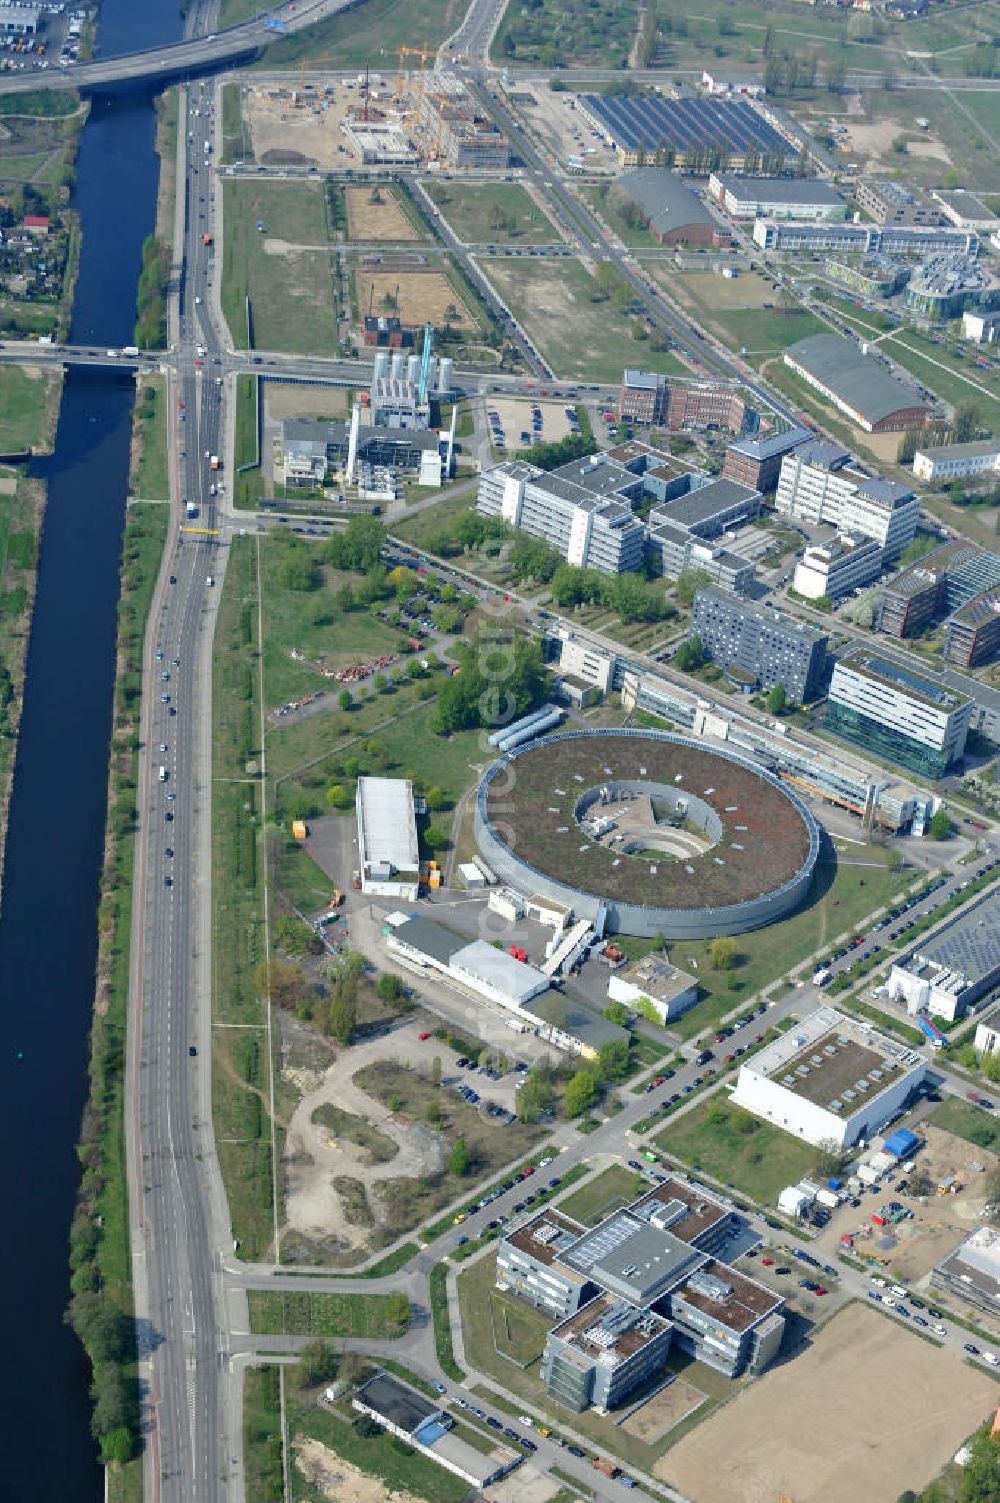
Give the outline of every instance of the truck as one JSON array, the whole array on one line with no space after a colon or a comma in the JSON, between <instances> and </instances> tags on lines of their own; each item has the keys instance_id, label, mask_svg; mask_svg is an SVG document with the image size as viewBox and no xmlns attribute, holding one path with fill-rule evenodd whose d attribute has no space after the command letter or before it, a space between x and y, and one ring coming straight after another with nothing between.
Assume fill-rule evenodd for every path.
<instances>
[{"instance_id":1,"label":"truck","mask_svg":"<svg viewBox=\"0 0 1000 1503\"><path fill-rule=\"evenodd\" d=\"M123 346L122 354L126 356L139 356L139 350L137 346L133 345L129 345L124 347Z\"/></svg>"},{"instance_id":2,"label":"truck","mask_svg":"<svg viewBox=\"0 0 1000 1503\"><path fill-rule=\"evenodd\" d=\"M158 778L161 783L166 783L168 776L168 770L166 766L161 764L158 770Z\"/></svg>"},{"instance_id":3,"label":"truck","mask_svg":"<svg viewBox=\"0 0 1000 1503\"><path fill-rule=\"evenodd\" d=\"M212 241L212 236L207 232L203 234L202 241L203 246L207 247L211 245Z\"/></svg>"},{"instance_id":4,"label":"truck","mask_svg":"<svg viewBox=\"0 0 1000 1503\"><path fill-rule=\"evenodd\" d=\"M209 458L209 462L210 470L214 472L219 470L221 467L219 456L212 454Z\"/></svg>"},{"instance_id":5,"label":"truck","mask_svg":"<svg viewBox=\"0 0 1000 1503\"><path fill-rule=\"evenodd\" d=\"M820 967L814 973L812 979L812 984L817 987L823 987L831 979L832 973L830 967Z\"/></svg>"},{"instance_id":6,"label":"truck","mask_svg":"<svg viewBox=\"0 0 1000 1503\"><path fill-rule=\"evenodd\" d=\"M592 1465L610 1478L617 1478L620 1469L612 1462L600 1457L595 1457L592 1461Z\"/></svg>"},{"instance_id":7,"label":"truck","mask_svg":"<svg viewBox=\"0 0 1000 1503\"><path fill-rule=\"evenodd\" d=\"M187 501L185 506L186 516L189 519L197 518L199 511L198 505L192 501Z\"/></svg>"},{"instance_id":8,"label":"truck","mask_svg":"<svg viewBox=\"0 0 1000 1503\"><path fill-rule=\"evenodd\" d=\"M334 887L330 902L330 908L338 908L344 901L344 893L339 889Z\"/></svg>"}]
</instances>

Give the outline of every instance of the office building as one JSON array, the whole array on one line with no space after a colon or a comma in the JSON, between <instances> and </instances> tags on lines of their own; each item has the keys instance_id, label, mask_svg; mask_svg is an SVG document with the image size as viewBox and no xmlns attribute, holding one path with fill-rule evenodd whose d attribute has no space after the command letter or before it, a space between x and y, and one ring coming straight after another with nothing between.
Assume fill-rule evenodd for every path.
<instances>
[{"instance_id":1,"label":"office building","mask_svg":"<svg viewBox=\"0 0 1000 1503\"><path fill-rule=\"evenodd\" d=\"M864 256L860 261L845 261L832 257L826 257L824 269L827 275L865 297L871 299L883 299L891 297L901 290L909 280L910 268L883 255Z\"/></svg>"},{"instance_id":2,"label":"office building","mask_svg":"<svg viewBox=\"0 0 1000 1503\"><path fill-rule=\"evenodd\" d=\"M10 0L4 0L0 5L0 36L36 36L43 27L43 10L30 5L10 3Z\"/></svg>"},{"instance_id":3,"label":"office building","mask_svg":"<svg viewBox=\"0 0 1000 1503\"><path fill-rule=\"evenodd\" d=\"M876 433L896 431L922 425L929 409L915 389L905 385L876 360L864 354L853 340L831 334L818 334L798 342L784 352L784 363L827 400L867 432Z\"/></svg>"},{"instance_id":4,"label":"office building","mask_svg":"<svg viewBox=\"0 0 1000 1503\"><path fill-rule=\"evenodd\" d=\"M965 541L953 541L935 549L888 581L882 590L876 625L884 634L902 638L919 634L949 612L956 609L983 591L1000 585L1000 556L987 553L976 545Z\"/></svg>"},{"instance_id":5,"label":"office building","mask_svg":"<svg viewBox=\"0 0 1000 1503\"><path fill-rule=\"evenodd\" d=\"M766 494L776 486L785 456L813 440L813 435L805 428L789 428L780 432L759 436L746 436L728 447L721 476Z\"/></svg>"},{"instance_id":6,"label":"office building","mask_svg":"<svg viewBox=\"0 0 1000 1503\"><path fill-rule=\"evenodd\" d=\"M978 343L993 343L1000 335L1000 313L981 313L967 310L962 316L962 337Z\"/></svg>"},{"instance_id":7,"label":"office building","mask_svg":"<svg viewBox=\"0 0 1000 1503\"><path fill-rule=\"evenodd\" d=\"M966 1305L996 1319L1000 1312L1000 1230L991 1226L980 1226L967 1233L954 1250L936 1264L931 1271L931 1287L956 1298Z\"/></svg>"},{"instance_id":8,"label":"office building","mask_svg":"<svg viewBox=\"0 0 1000 1503\"><path fill-rule=\"evenodd\" d=\"M503 1236L498 1245L496 1272L496 1286L503 1291L511 1291L556 1319L563 1320L577 1312L597 1291L597 1286L584 1274L560 1262L560 1258L585 1232L585 1226L553 1209L547 1208L518 1225Z\"/></svg>"},{"instance_id":9,"label":"office building","mask_svg":"<svg viewBox=\"0 0 1000 1503\"><path fill-rule=\"evenodd\" d=\"M618 573L641 568L646 528L633 513L631 502L642 494L642 479L608 456L593 455L546 473L525 461L509 461L481 474L476 509L483 515L499 515L511 526L547 542L573 564Z\"/></svg>"},{"instance_id":10,"label":"office building","mask_svg":"<svg viewBox=\"0 0 1000 1503\"><path fill-rule=\"evenodd\" d=\"M419 891L419 858L412 784L408 780L365 776L357 779L356 805L359 871L362 891L369 894L395 897L402 901L416 901Z\"/></svg>"},{"instance_id":11,"label":"office building","mask_svg":"<svg viewBox=\"0 0 1000 1503\"><path fill-rule=\"evenodd\" d=\"M648 229L661 244L672 245L687 244L705 246L729 245L730 231L717 221L694 192L679 175L663 167L643 166L623 174L615 181L613 191L615 196L634 206L645 218Z\"/></svg>"},{"instance_id":12,"label":"office building","mask_svg":"<svg viewBox=\"0 0 1000 1503\"><path fill-rule=\"evenodd\" d=\"M911 1015L929 1013L951 1021L962 1016L1000 983L1000 893L991 889L970 908L961 912L928 938L919 940L912 953L892 963L887 985L890 996L905 1003Z\"/></svg>"},{"instance_id":13,"label":"office building","mask_svg":"<svg viewBox=\"0 0 1000 1503\"><path fill-rule=\"evenodd\" d=\"M917 316L933 322L956 318L969 309L983 314L1000 310L1000 282L988 268L974 257L956 252L946 252L937 254L917 267L911 275L905 294L905 306Z\"/></svg>"},{"instance_id":14,"label":"office building","mask_svg":"<svg viewBox=\"0 0 1000 1503\"><path fill-rule=\"evenodd\" d=\"M650 1309L640 1309L604 1291L548 1333L540 1372L550 1398L579 1413L591 1407L604 1414L622 1405L629 1394L649 1382L663 1370L669 1350L672 1330L670 1322Z\"/></svg>"},{"instance_id":15,"label":"office building","mask_svg":"<svg viewBox=\"0 0 1000 1503\"><path fill-rule=\"evenodd\" d=\"M660 426L675 430L690 428L717 428L737 435L741 434L749 421L757 418L747 407L736 387L727 383L671 381L662 374L626 369L623 374L620 396L620 416L624 422Z\"/></svg>"},{"instance_id":16,"label":"office building","mask_svg":"<svg viewBox=\"0 0 1000 1503\"><path fill-rule=\"evenodd\" d=\"M817 697L825 676L828 637L817 629L764 605L736 599L713 586L705 586L695 594L689 635L697 635L707 656L730 672L738 675L741 686L769 689L781 683L791 703L800 703Z\"/></svg>"},{"instance_id":17,"label":"office building","mask_svg":"<svg viewBox=\"0 0 1000 1503\"><path fill-rule=\"evenodd\" d=\"M921 505L912 491L901 483L871 476L852 459L848 451L834 444L818 440L798 448L783 459L775 499L776 511L806 525L829 524L841 533L871 538L881 546L890 562L898 556L914 538Z\"/></svg>"},{"instance_id":18,"label":"office building","mask_svg":"<svg viewBox=\"0 0 1000 1503\"><path fill-rule=\"evenodd\" d=\"M828 251L865 256L880 254L888 256L913 255L927 256L939 251L956 251L975 255L979 247L979 238L976 232L951 226L936 227L921 225L875 225L831 220L802 222L767 217L755 220L752 240L767 251L819 253Z\"/></svg>"},{"instance_id":19,"label":"office building","mask_svg":"<svg viewBox=\"0 0 1000 1503\"><path fill-rule=\"evenodd\" d=\"M651 954L609 974L608 997L610 1002L619 1002L644 1015L651 1009L662 1024L670 1023L690 1008L698 1000L698 984L695 978L684 972L661 956Z\"/></svg>"},{"instance_id":20,"label":"office building","mask_svg":"<svg viewBox=\"0 0 1000 1503\"><path fill-rule=\"evenodd\" d=\"M783 1301L770 1288L723 1263L708 1261L670 1294L669 1306L675 1344L695 1359L733 1379L744 1371L755 1375L765 1370L779 1352L784 1330Z\"/></svg>"},{"instance_id":21,"label":"office building","mask_svg":"<svg viewBox=\"0 0 1000 1503\"><path fill-rule=\"evenodd\" d=\"M944 659L961 669L971 669L993 661L1000 655L1000 593L990 592L973 598L946 619L944 630Z\"/></svg>"},{"instance_id":22,"label":"office building","mask_svg":"<svg viewBox=\"0 0 1000 1503\"><path fill-rule=\"evenodd\" d=\"M996 232L1000 225L997 216L974 194L963 189L954 190L934 190L931 196L938 204L945 218L952 224L986 233Z\"/></svg>"},{"instance_id":23,"label":"office building","mask_svg":"<svg viewBox=\"0 0 1000 1503\"><path fill-rule=\"evenodd\" d=\"M762 216L785 217L797 220L821 220L843 217L845 210L844 199L832 184L817 178L779 178L748 176L720 172L712 174L709 180L709 190L728 215L736 219L750 219Z\"/></svg>"},{"instance_id":24,"label":"office building","mask_svg":"<svg viewBox=\"0 0 1000 1503\"><path fill-rule=\"evenodd\" d=\"M912 466L914 474L926 482L943 485L953 480L984 474L995 474L1000 468L1000 439L990 439L917 450Z\"/></svg>"},{"instance_id":25,"label":"office building","mask_svg":"<svg viewBox=\"0 0 1000 1503\"><path fill-rule=\"evenodd\" d=\"M869 753L896 764L923 778L937 780L962 758L973 715L973 700L968 696L879 656L861 650L837 662L830 687L825 720L826 729Z\"/></svg>"},{"instance_id":26,"label":"office building","mask_svg":"<svg viewBox=\"0 0 1000 1503\"><path fill-rule=\"evenodd\" d=\"M804 598L836 600L871 583L879 577L884 567L884 551L878 543L859 534L843 533L831 542L808 546L796 565L793 578L793 590Z\"/></svg>"},{"instance_id":27,"label":"office building","mask_svg":"<svg viewBox=\"0 0 1000 1503\"><path fill-rule=\"evenodd\" d=\"M877 1032L871 1026L828 1007L820 1007L742 1064L732 1102L815 1146L834 1145L837 1150L847 1150L863 1138L868 1139L902 1109L925 1076L928 1060L911 1048Z\"/></svg>"},{"instance_id":28,"label":"office building","mask_svg":"<svg viewBox=\"0 0 1000 1503\"><path fill-rule=\"evenodd\" d=\"M879 224L909 226L936 226L941 223L943 217L940 207L932 201L915 194L898 182L892 181L878 181L863 178L856 183L854 193L860 208Z\"/></svg>"}]
</instances>

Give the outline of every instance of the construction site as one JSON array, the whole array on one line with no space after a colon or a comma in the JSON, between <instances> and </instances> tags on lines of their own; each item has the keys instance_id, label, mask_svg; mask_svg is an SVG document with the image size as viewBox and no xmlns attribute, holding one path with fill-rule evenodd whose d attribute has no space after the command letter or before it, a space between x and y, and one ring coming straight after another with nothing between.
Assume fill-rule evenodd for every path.
<instances>
[{"instance_id":1,"label":"construction site","mask_svg":"<svg viewBox=\"0 0 1000 1503\"><path fill-rule=\"evenodd\" d=\"M352 79L309 78L303 62L297 84L245 85L241 105L255 160L263 165L305 165L328 169L356 170L357 166L395 168L406 167L466 171L504 171L511 162L506 139L459 78L439 68L434 49L405 47L399 49L399 68L395 77L365 71Z\"/></svg>"}]
</instances>

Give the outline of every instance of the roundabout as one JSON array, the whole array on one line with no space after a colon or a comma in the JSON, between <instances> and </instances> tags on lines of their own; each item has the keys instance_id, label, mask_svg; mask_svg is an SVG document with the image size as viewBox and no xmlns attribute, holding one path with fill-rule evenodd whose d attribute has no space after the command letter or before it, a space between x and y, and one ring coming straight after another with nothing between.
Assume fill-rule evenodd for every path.
<instances>
[{"instance_id":1,"label":"roundabout","mask_svg":"<svg viewBox=\"0 0 1000 1503\"><path fill-rule=\"evenodd\" d=\"M595 730L560 733L514 751L489 767L476 792L475 832L478 849L501 880L526 896L541 895L571 907L577 918L597 919L603 909L604 931L647 937L694 939L743 933L784 918L802 903L810 890L820 842L819 826L803 802L775 777L749 760L680 736L642 730Z\"/></svg>"}]
</instances>

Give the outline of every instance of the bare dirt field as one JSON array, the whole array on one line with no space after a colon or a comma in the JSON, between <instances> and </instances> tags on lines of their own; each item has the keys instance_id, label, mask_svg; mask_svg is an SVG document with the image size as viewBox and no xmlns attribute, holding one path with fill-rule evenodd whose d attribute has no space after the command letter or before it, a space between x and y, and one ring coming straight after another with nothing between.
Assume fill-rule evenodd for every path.
<instances>
[{"instance_id":1,"label":"bare dirt field","mask_svg":"<svg viewBox=\"0 0 1000 1503\"><path fill-rule=\"evenodd\" d=\"M380 201L372 202L372 187L345 187L349 239L353 241L411 241L418 238L415 230L393 195L385 188L377 189Z\"/></svg>"},{"instance_id":2,"label":"bare dirt field","mask_svg":"<svg viewBox=\"0 0 1000 1503\"><path fill-rule=\"evenodd\" d=\"M450 322L455 328L473 328L476 322L456 290L442 273L435 271L405 272L359 270L355 272L358 307L367 311L373 286L374 290L373 306L376 312L386 312L384 298L388 295L397 299L395 311L405 326L416 327L428 320L436 327Z\"/></svg>"},{"instance_id":3,"label":"bare dirt field","mask_svg":"<svg viewBox=\"0 0 1000 1503\"><path fill-rule=\"evenodd\" d=\"M529 1464L521 1464L512 1475L490 1485L489 1494L494 1503L548 1503L560 1490L559 1482L542 1474Z\"/></svg>"},{"instance_id":4,"label":"bare dirt field","mask_svg":"<svg viewBox=\"0 0 1000 1503\"><path fill-rule=\"evenodd\" d=\"M328 386L264 382L265 422L276 423L287 417L343 418L347 411L347 393L345 388Z\"/></svg>"},{"instance_id":5,"label":"bare dirt field","mask_svg":"<svg viewBox=\"0 0 1000 1503\"><path fill-rule=\"evenodd\" d=\"M622 1424L622 1428L646 1444L654 1445L670 1430L705 1401L706 1395L682 1378L677 1378L633 1412Z\"/></svg>"},{"instance_id":6,"label":"bare dirt field","mask_svg":"<svg viewBox=\"0 0 1000 1503\"><path fill-rule=\"evenodd\" d=\"M371 1215L366 1222L349 1219L348 1208L334 1184L338 1179L367 1187L381 1179L419 1178L442 1171L448 1154L442 1136L421 1124L407 1125L354 1084L353 1076L367 1065L387 1058L410 1061L414 1045L413 1033L405 1030L390 1037L354 1046L339 1057L322 1076L295 1080L303 1094L289 1123L285 1146L285 1210L289 1226L306 1237L319 1241L334 1239L350 1250L367 1245L371 1221L378 1218L376 1197L366 1198ZM327 1103L367 1121L399 1147L395 1157L375 1164L366 1150L347 1138L334 1138L322 1122L312 1120L316 1109Z\"/></svg>"},{"instance_id":7,"label":"bare dirt field","mask_svg":"<svg viewBox=\"0 0 1000 1503\"><path fill-rule=\"evenodd\" d=\"M892 118L870 123L863 123L852 117L848 123L849 136L844 140L851 154L866 160L869 166L874 162L892 157L892 141L900 135L912 131L912 120ZM932 157L950 164L951 158L947 149L941 141L931 134L921 139L908 141L907 152L915 156Z\"/></svg>"},{"instance_id":8,"label":"bare dirt field","mask_svg":"<svg viewBox=\"0 0 1000 1503\"><path fill-rule=\"evenodd\" d=\"M799 1503L841 1503L847 1499L864 1499L864 1503L892 1503L903 1488L923 1488L997 1404L997 1384L984 1372L975 1370L957 1352L937 1348L876 1311L852 1304L816 1333L808 1349L768 1373L685 1437L656 1464L653 1471L699 1503L772 1503L783 1494ZM886 1397L902 1393L906 1402L882 1402Z\"/></svg>"},{"instance_id":9,"label":"bare dirt field","mask_svg":"<svg viewBox=\"0 0 1000 1503\"><path fill-rule=\"evenodd\" d=\"M294 1444L295 1465L305 1481L331 1503L422 1503L415 1495L388 1489L379 1479L365 1474L321 1442L313 1439L299 1439Z\"/></svg>"},{"instance_id":10,"label":"bare dirt field","mask_svg":"<svg viewBox=\"0 0 1000 1503\"><path fill-rule=\"evenodd\" d=\"M302 94L290 87L250 88L243 97L244 118L248 127L256 159L263 164L305 164L328 168L347 165L346 155L337 149L346 143L339 127L353 101L342 86L335 86L334 94L325 96L328 108L322 108L322 98ZM295 97L301 98L303 102L296 105Z\"/></svg>"}]
</instances>

